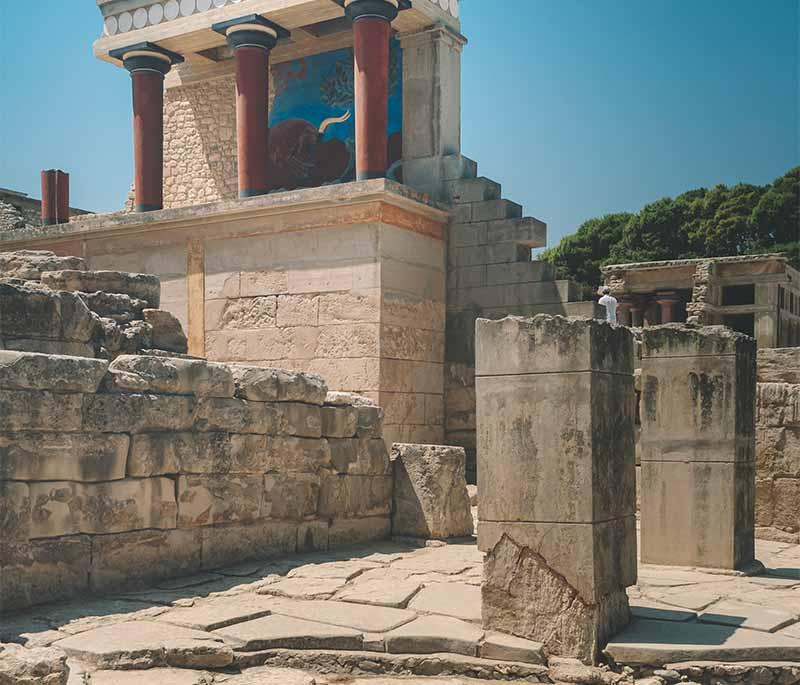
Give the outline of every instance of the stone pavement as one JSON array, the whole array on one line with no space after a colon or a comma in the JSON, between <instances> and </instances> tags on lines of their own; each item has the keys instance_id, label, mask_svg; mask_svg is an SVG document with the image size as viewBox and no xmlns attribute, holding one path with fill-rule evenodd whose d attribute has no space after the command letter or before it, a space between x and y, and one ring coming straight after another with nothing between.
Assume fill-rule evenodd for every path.
<instances>
[{"instance_id":1,"label":"stone pavement","mask_svg":"<svg viewBox=\"0 0 800 685\"><path fill-rule=\"evenodd\" d=\"M35 649L53 646L65 651L71 671L69 685L159 683L164 685L227 684L231 685L361 683L376 685L394 683L390 676L418 676L406 681L453 685L463 681L442 676L553 681L554 660L549 664L539 644L483 630L480 626L481 554L472 540L461 543L421 547L399 541L381 543L362 549L312 554L239 566L165 582L145 590L37 607L23 614L0 619L0 641L26 644L22 654L33 657ZM635 621L609 645L608 652L619 665L660 667L669 663L707 660L800 662L800 546L758 540L757 555L769 571L754 578L688 570L640 566L639 584L629 590ZM608 671L604 682L614 682L621 677ZM4 658L10 655L0 651L0 683Z\"/></svg>"}]
</instances>

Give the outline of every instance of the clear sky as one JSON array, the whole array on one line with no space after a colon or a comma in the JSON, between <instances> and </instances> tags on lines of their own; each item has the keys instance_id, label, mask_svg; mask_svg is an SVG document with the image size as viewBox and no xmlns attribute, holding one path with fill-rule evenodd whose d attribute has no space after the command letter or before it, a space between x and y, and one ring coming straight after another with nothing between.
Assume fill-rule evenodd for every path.
<instances>
[{"instance_id":1,"label":"clear sky","mask_svg":"<svg viewBox=\"0 0 800 685\"><path fill-rule=\"evenodd\" d=\"M463 31L470 41L463 55L463 153L479 162L481 173L503 183L505 196L523 204L527 213L549 223L551 245L587 218L614 211L636 210L649 201L702 185L769 182L800 162L798 64L800 0L461 0ZM132 179L130 83L127 73L93 58L90 46L102 27L94 0L27 0L6 5L0 29L4 53L0 68L0 132L0 185L39 197L39 170L57 166L70 172L73 206L108 212L121 208Z\"/></svg>"}]
</instances>

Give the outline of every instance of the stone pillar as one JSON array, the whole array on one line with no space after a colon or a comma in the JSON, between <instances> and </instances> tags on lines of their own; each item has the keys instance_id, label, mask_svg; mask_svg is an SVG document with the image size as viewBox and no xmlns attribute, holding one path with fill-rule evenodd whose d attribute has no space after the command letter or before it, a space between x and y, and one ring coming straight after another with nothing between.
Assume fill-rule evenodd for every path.
<instances>
[{"instance_id":1,"label":"stone pillar","mask_svg":"<svg viewBox=\"0 0 800 685\"><path fill-rule=\"evenodd\" d=\"M41 213L43 225L49 225L65 223L69 222L69 175L61 170L50 169L41 171Z\"/></svg>"},{"instance_id":2,"label":"stone pillar","mask_svg":"<svg viewBox=\"0 0 800 685\"><path fill-rule=\"evenodd\" d=\"M625 587L635 584L637 578L635 508L633 337L628 329L593 320L539 315L532 319L511 317L498 321L478 320L476 326L476 369L479 506L479 547L486 552L482 593L483 627L542 642L550 653L594 662L607 641L631 620Z\"/></svg>"},{"instance_id":3,"label":"stone pillar","mask_svg":"<svg viewBox=\"0 0 800 685\"><path fill-rule=\"evenodd\" d=\"M111 51L110 56L123 61L123 65L131 73L133 96L134 158L135 162L134 184L135 190L135 211L144 212L162 209L163 205L163 89L164 77L170 70L172 65L183 61L184 57L151 43L140 43Z\"/></svg>"},{"instance_id":4,"label":"stone pillar","mask_svg":"<svg viewBox=\"0 0 800 685\"><path fill-rule=\"evenodd\" d=\"M658 298L656 301L660 308L660 312L661 324L672 323L676 321L677 295L674 293L658 293Z\"/></svg>"},{"instance_id":5,"label":"stone pillar","mask_svg":"<svg viewBox=\"0 0 800 685\"><path fill-rule=\"evenodd\" d=\"M265 194L268 189L267 170L268 166L269 56L279 37L288 37L288 31L256 14L213 24L212 29L226 36L228 45L234 53L236 80L236 106L239 198L244 198Z\"/></svg>"},{"instance_id":6,"label":"stone pillar","mask_svg":"<svg viewBox=\"0 0 800 685\"><path fill-rule=\"evenodd\" d=\"M400 39L403 52L403 180L405 184L427 193L436 199L443 199L443 181L472 175L465 160L461 156L461 54L467 39L453 28L438 25L420 32L403 35Z\"/></svg>"},{"instance_id":7,"label":"stone pillar","mask_svg":"<svg viewBox=\"0 0 800 685\"><path fill-rule=\"evenodd\" d=\"M645 329L642 341L642 400L641 404L642 446L641 538L643 563L741 569L754 562L755 436L756 352L755 340L722 327L697 327L674 324Z\"/></svg>"},{"instance_id":8,"label":"stone pillar","mask_svg":"<svg viewBox=\"0 0 800 685\"><path fill-rule=\"evenodd\" d=\"M361 180L386 177L387 168L387 141L389 74L389 43L391 35L391 22L396 18L400 8L399 0L344 0L345 13L353 24L354 60L356 179Z\"/></svg>"}]
</instances>

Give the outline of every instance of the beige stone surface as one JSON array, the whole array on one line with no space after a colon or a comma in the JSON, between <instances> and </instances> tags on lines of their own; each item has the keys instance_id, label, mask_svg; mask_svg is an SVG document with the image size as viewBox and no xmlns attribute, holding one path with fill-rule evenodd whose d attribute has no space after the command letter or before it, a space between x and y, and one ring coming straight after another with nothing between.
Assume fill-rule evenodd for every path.
<instances>
[{"instance_id":1,"label":"beige stone surface","mask_svg":"<svg viewBox=\"0 0 800 685\"><path fill-rule=\"evenodd\" d=\"M321 411L322 429L322 435L331 438L351 438L355 436L358 426L359 413L357 407L339 406L324 406Z\"/></svg>"},{"instance_id":2,"label":"beige stone surface","mask_svg":"<svg viewBox=\"0 0 800 685\"><path fill-rule=\"evenodd\" d=\"M190 607L180 607L172 608L156 617L156 621L203 631L210 631L269 615L272 611L276 601L271 597L248 593L229 597L221 597L213 598Z\"/></svg>"},{"instance_id":3,"label":"beige stone surface","mask_svg":"<svg viewBox=\"0 0 800 685\"><path fill-rule=\"evenodd\" d=\"M429 538L443 538L469 536L474 532L465 476L465 454L463 448L423 445L395 444L392 449L392 460L394 469L393 534Z\"/></svg>"},{"instance_id":4,"label":"beige stone surface","mask_svg":"<svg viewBox=\"0 0 800 685\"><path fill-rule=\"evenodd\" d=\"M473 624L449 617L439 616L423 616L388 633L385 638L387 651L391 653L406 653L425 654L445 652L470 656L477 656L478 644L484 635L484 630Z\"/></svg>"},{"instance_id":5,"label":"beige stone surface","mask_svg":"<svg viewBox=\"0 0 800 685\"><path fill-rule=\"evenodd\" d=\"M0 390L0 431L6 432L46 430L55 426L64 431L80 431L82 426L82 407L83 399L80 394L55 393L43 390Z\"/></svg>"},{"instance_id":6,"label":"beige stone surface","mask_svg":"<svg viewBox=\"0 0 800 685\"><path fill-rule=\"evenodd\" d=\"M254 559L266 559L293 553L297 550L298 523L270 520L257 520L255 523L219 525L199 528L202 542L202 568L213 569L228 565L234 560L242 562ZM200 554L199 548L195 553Z\"/></svg>"},{"instance_id":7,"label":"beige stone surface","mask_svg":"<svg viewBox=\"0 0 800 685\"><path fill-rule=\"evenodd\" d=\"M16 540L21 541L27 541L31 534L32 512L30 487L27 483L7 481L3 480L0 484L0 531L3 535L3 540L8 541Z\"/></svg>"},{"instance_id":8,"label":"beige stone surface","mask_svg":"<svg viewBox=\"0 0 800 685\"><path fill-rule=\"evenodd\" d=\"M51 251L43 250L18 250L20 251L4 252L0 253L0 272L3 278L16 278L26 280L40 280L42 272L66 270L86 270L86 263L82 258L74 256L60 256Z\"/></svg>"},{"instance_id":9,"label":"beige stone surface","mask_svg":"<svg viewBox=\"0 0 800 685\"><path fill-rule=\"evenodd\" d=\"M378 438L338 439L332 438L327 441L330 449L332 466L338 474L361 475L391 475L391 463L384 439Z\"/></svg>"},{"instance_id":10,"label":"beige stone surface","mask_svg":"<svg viewBox=\"0 0 800 685\"><path fill-rule=\"evenodd\" d=\"M301 522L317 514L320 491L320 478L317 474L298 473L296 474L268 474L263 477L263 499L261 505L261 517L296 521Z\"/></svg>"},{"instance_id":11,"label":"beige stone surface","mask_svg":"<svg viewBox=\"0 0 800 685\"><path fill-rule=\"evenodd\" d=\"M278 436L269 440L265 464L267 472L275 471L285 473L316 473L322 468L331 465L331 452L327 440L296 437Z\"/></svg>"},{"instance_id":12,"label":"beige stone surface","mask_svg":"<svg viewBox=\"0 0 800 685\"><path fill-rule=\"evenodd\" d=\"M225 474L221 475L201 475L179 476L177 483L178 526L183 528L212 525L223 523L238 523L251 522L261 517L262 501L264 494L264 478L260 475L242 475Z\"/></svg>"},{"instance_id":13,"label":"beige stone surface","mask_svg":"<svg viewBox=\"0 0 800 685\"><path fill-rule=\"evenodd\" d=\"M161 285L158 277L148 274L143 274L113 271L62 270L58 271L42 272L41 279L43 284L54 290L77 291L91 293L100 291L108 293L118 293L146 301L153 308L158 308L160 301L160 293Z\"/></svg>"},{"instance_id":14,"label":"beige stone surface","mask_svg":"<svg viewBox=\"0 0 800 685\"><path fill-rule=\"evenodd\" d=\"M234 394L234 380L230 369L225 365L200 360L150 356L123 355L116 358L109 367L109 375L106 381L109 388L125 392L147 392L177 395L194 395L200 397L211 397L232 398Z\"/></svg>"},{"instance_id":15,"label":"beige stone surface","mask_svg":"<svg viewBox=\"0 0 800 685\"><path fill-rule=\"evenodd\" d=\"M330 518L344 518L389 515L391 508L393 481L390 476L374 476L342 475L325 473L322 477L319 504L319 516Z\"/></svg>"},{"instance_id":16,"label":"beige stone surface","mask_svg":"<svg viewBox=\"0 0 800 685\"><path fill-rule=\"evenodd\" d=\"M152 327L151 336L151 341L154 348L179 353L186 353L188 349L188 342L180 320L170 312L165 310L145 308L142 313L145 322Z\"/></svg>"},{"instance_id":17,"label":"beige stone surface","mask_svg":"<svg viewBox=\"0 0 800 685\"><path fill-rule=\"evenodd\" d=\"M69 669L66 663L66 655L60 650L56 648L43 648L25 649L19 645L13 644L0 644L0 683L11 685L66 685L69 673Z\"/></svg>"},{"instance_id":18,"label":"beige stone surface","mask_svg":"<svg viewBox=\"0 0 800 685\"><path fill-rule=\"evenodd\" d=\"M351 629L283 616L274 615L257 619L214 631L213 634L223 638L236 646L237 651L252 651L266 649L288 648L301 649L361 649L362 633Z\"/></svg>"},{"instance_id":19,"label":"beige stone surface","mask_svg":"<svg viewBox=\"0 0 800 685\"><path fill-rule=\"evenodd\" d=\"M416 612L412 611L376 606L368 606L332 600L301 601L297 600L276 598L272 604L272 613L285 616L349 628L368 633L385 633L416 619Z\"/></svg>"},{"instance_id":20,"label":"beige stone surface","mask_svg":"<svg viewBox=\"0 0 800 685\"><path fill-rule=\"evenodd\" d=\"M60 392L68 392L91 393L96 392L108 367L108 362L88 358L20 352L11 350L0 350L0 387L11 389L53 390Z\"/></svg>"},{"instance_id":21,"label":"beige stone surface","mask_svg":"<svg viewBox=\"0 0 800 685\"><path fill-rule=\"evenodd\" d=\"M110 393L83 396L83 429L88 431L107 432L146 432L164 430L189 430L195 421L195 401L193 397L161 395L142 393L128 394Z\"/></svg>"},{"instance_id":22,"label":"beige stone surface","mask_svg":"<svg viewBox=\"0 0 800 685\"><path fill-rule=\"evenodd\" d=\"M236 365L231 368L236 382L236 395L241 398L263 402L286 401L295 401L318 405L322 404L327 393L327 386L324 379L316 375L293 372L281 369L266 368Z\"/></svg>"}]
</instances>

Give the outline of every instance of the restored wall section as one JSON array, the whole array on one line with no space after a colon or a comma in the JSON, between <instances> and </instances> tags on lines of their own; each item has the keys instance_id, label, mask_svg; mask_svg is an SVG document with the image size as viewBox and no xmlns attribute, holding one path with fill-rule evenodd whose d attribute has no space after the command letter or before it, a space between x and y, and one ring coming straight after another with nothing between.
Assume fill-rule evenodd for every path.
<instances>
[{"instance_id":1,"label":"restored wall section","mask_svg":"<svg viewBox=\"0 0 800 685\"><path fill-rule=\"evenodd\" d=\"M113 361L0 350L0 610L7 611L87 591L101 592L258 558L309 550L324 550L388 536L392 493L391 466L381 434L381 409L343 395L328 394L324 380L316 376L249 367L231 367L202 360L147 356L122 356Z\"/></svg>"}]
</instances>

